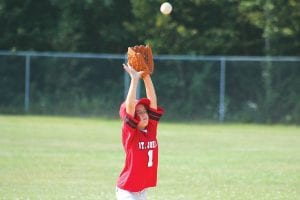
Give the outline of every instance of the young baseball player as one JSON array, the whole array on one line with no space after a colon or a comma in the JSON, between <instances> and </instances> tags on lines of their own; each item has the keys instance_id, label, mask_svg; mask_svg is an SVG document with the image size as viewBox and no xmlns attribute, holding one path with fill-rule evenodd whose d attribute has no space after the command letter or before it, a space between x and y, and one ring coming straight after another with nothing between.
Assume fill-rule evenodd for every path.
<instances>
[{"instance_id":1,"label":"young baseball player","mask_svg":"<svg viewBox=\"0 0 300 200\"><path fill-rule=\"evenodd\" d=\"M123 121L122 132L122 142L126 156L124 167L117 181L116 195L118 200L146 200L146 190L150 187L155 187L157 182L158 153L157 130L157 126L160 118L164 112L162 108L158 107L156 93L150 75L146 75L143 79L147 98L142 98L136 101L136 94L138 82L143 72L138 72L128 65L124 64L124 68L131 77L131 81L126 100L120 107L120 116Z\"/></svg>"}]
</instances>

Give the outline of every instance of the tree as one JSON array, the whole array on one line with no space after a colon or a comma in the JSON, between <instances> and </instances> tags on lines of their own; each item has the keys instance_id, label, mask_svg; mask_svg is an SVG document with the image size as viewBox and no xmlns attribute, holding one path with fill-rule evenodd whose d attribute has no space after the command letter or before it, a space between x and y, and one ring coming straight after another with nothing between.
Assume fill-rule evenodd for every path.
<instances>
[{"instance_id":1,"label":"tree","mask_svg":"<svg viewBox=\"0 0 300 200\"><path fill-rule=\"evenodd\" d=\"M282 0L276 1L264 0L250 1L245 0L241 2L239 8L245 15L251 24L256 27L263 31L262 37L265 41L264 54L269 55L300 55L300 23L299 25L300 17L299 11L300 9L300 2L295 0L287 1Z\"/></svg>"},{"instance_id":2,"label":"tree","mask_svg":"<svg viewBox=\"0 0 300 200\"><path fill-rule=\"evenodd\" d=\"M126 31L123 27L123 23L124 23L131 18L130 11L130 4L126 1L109 0L107 1L95 1L89 0L79 1L75 0L65 1L61 1L57 0L55 3L60 9L61 14L61 19L58 25L58 34L55 40L54 49L66 51L77 51L86 52L121 53L126 48L123 46L129 43L131 34Z\"/></svg>"},{"instance_id":3,"label":"tree","mask_svg":"<svg viewBox=\"0 0 300 200\"><path fill-rule=\"evenodd\" d=\"M59 15L58 8L49 0L39 1L41 0L26 0L22 1L12 0L0 0L0 49L25 50L40 50L38 51L53 50L52 43L54 38L57 31L56 26L59 19Z\"/></svg>"}]
</instances>

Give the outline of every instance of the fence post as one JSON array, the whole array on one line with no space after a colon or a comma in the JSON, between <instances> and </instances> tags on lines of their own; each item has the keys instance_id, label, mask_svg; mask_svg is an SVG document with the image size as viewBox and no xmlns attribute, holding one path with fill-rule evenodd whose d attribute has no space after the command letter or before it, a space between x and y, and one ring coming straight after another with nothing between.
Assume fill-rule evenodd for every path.
<instances>
[{"instance_id":1,"label":"fence post","mask_svg":"<svg viewBox=\"0 0 300 200\"><path fill-rule=\"evenodd\" d=\"M26 56L25 71L25 94L24 103L24 107L26 114L29 110L30 98L30 55L27 54Z\"/></svg>"},{"instance_id":2,"label":"fence post","mask_svg":"<svg viewBox=\"0 0 300 200\"><path fill-rule=\"evenodd\" d=\"M225 57L222 57L220 61L220 84L219 105L219 122L223 122L225 117L225 80L226 62Z\"/></svg>"}]
</instances>

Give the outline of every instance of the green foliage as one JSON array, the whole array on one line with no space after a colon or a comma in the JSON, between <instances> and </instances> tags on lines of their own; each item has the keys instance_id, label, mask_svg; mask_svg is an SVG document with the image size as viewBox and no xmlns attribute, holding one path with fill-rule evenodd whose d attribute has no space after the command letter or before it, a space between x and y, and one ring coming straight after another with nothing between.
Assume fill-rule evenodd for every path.
<instances>
[{"instance_id":1,"label":"green foliage","mask_svg":"<svg viewBox=\"0 0 300 200\"><path fill-rule=\"evenodd\" d=\"M98 115L115 117L113 110L117 110L120 102L122 101L123 95L123 84L121 67L115 67L121 65L122 61L108 60L58 58L49 58L37 57L32 60L31 92L32 106L31 112L45 114L45 113L56 114L69 114L82 115L86 114L93 115ZM116 77L113 79L110 77Z\"/></svg>"},{"instance_id":2,"label":"green foliage","mask_svg":"<svg viewBox=\"0 0 300 200\"><path fill-rule=\"evenodd\" d=\"M154 54L225 55L300 55L300 1L292 0L287 1L255 0L205 0L169 1L173 6L173 12L167 16L160 13L159 8L163 0L106 0L102 1L90 0L70 0L66 1L56 0L26 0L22 1L12 0L0 0L0 50L8 50L17 51L22 50L111 53L124 54L129 46L140 44L151 44ZM93 110L93 114L107 115L117 108L123 96L123 74L119 67L123 61L115 63L108 61L97 63L91 61L83 62L75 59L71 61L50 59L34 58L32 62L31 84L32 112L41 113L64 113L73 114L84 113L88 110ZM228 110L227 119L254 122L279 122L296 123L300 122L299 87L299 71L295 63L278 66L274 63L252 63L241 68L238 63L228 63L226 78L226 105ZM159 98L169 111L165 116L170 119L189 119L202 118L217 119L219 69L217 63L185 61L173 62L156 62L159 68L155 73L154 80L158 82L157 87ZM22 112L24 93L24 77L23 58L9 57L0 57L0 92L5 95L0 96L0 112L11 113ZM106 67L110 70L102 70L96 66ZM110 104L105 108L105 103ZM178 103L175 99L181 99ZM253 109L257 105L257 110Z\"/></svg>"},{"instance_id":3,"label":"green foliage","mask_svg":"<svg viewBox=\"0 0 300 200\"><path fill-rule=\"evenodd\" d=\"M130 13L127 11L130 10L130 4L126 1L96 1L90 0L80 1L73 0L69 1L57 1L56 4L59 8L62 15L59 23L58 24L58 34L54 41L55 43L55 49L59 50L68 51L98 52L121 52L123 49L122 43L126 43L126 41L130 40L130 34L124 30L123 23L130 19Z\"/></svg>"},{"instance_id":4,"label":"green foliage","mask_svg":"<svg viewBox=\"0 0 300 200\"><path fill-rule=\"evenodd\" d=\"M172 120L177 119L183 120L210 119L216 120L217 119L218 83L218 75L219 71L217 62L208 62L186 61L176 61L159 62L155 63L160 67L155 70L155 76L153 76L153 80L156 85L157 94L160 104L167 110L165 117Z\"/></svg>"},{"instance_id":5,"label":"green foliage","mask_svg":"<svg viewBox=\"0 0 300 200\"><path fill-rule=\"evenodd\" d=\"M0 56L0 89L1 93L0 98L0 109L2 113L18 113L23 112L24 92L24 77L25 71L23 66L24 62L24 58L20 57L12 56L3 57L5 56Z\"/></svg>"},{"instance_id":6,"label":"green foliage","mask_svg":"<svg viewBox=\"0 0 300 200\"><path fill-rule=\"evenodd\" d=\"M128 46L140 43L148 43L152 45L155 53L160 54L207 54L242 55L263 55L267 53L273 55L299 55L300 43L300 32L299 17L300 2L295 0L287 1L262 1L234 0L230 1L224 0L215 1L207 0L171 1L173 8L171 15L166 16L161 14L159 10L162 0L127 0L123 1L111 0L100 1L90 0L77 1L73 0L68 1L50 0L41 1L35 0L18 1L6 0L0 0L0 49L51 51L123 53ZM266 39L270 44L266 53Z\"/></svg>"},{"instance_id":7,"label":"green foliage","mask_svg":"<svg viewBox=\"0 0 300 200\"><path fill-rule=\"evenodd\" d=\"M22 1L12 0L0 0L0 49L23 50L41 50L39 51L53 50L53 39L57 31L57 26L59 19L59 12L58 7L48 0L44 1L36 0L26 0Z\"/></svg>"},{"instance_id":8,"label":"green foliage","mask_svg":"<svg viewBox=\"0 0 300 200\"><path fill-rule=\"evenodd\" d=\"M269 0L265 1L259 0L257 1L241 1L240 8L241 12L244 12L246 17L250 23L263 31L262 38L269 41L269 47L265 47L265 53L272 55L299 55L300 43L299 41L300 37L300 24L299 26L300 14L299 16L300 5L299 1L292 0L290 1L271 1Z\"/></svg>"}]
</instances>

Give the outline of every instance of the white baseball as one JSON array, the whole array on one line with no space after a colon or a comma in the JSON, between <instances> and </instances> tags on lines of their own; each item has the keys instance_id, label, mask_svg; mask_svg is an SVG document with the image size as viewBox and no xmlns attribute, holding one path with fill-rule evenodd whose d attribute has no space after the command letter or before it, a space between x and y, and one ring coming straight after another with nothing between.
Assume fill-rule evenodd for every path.
<instances>
[{"instance_id":1,"label":"white baseball","mask_svg":"<svg viewBox=\"0 0 300 200\"><path fill-rule=\"evenodd\" d=\"M172 9L172 5L168 2L163 2L165 3L161 4L160 11L165 15L167 15L171 13Z\"/></svg>"}]
</instances>

